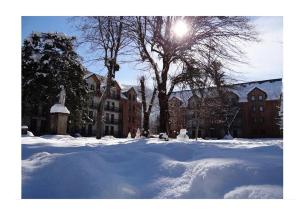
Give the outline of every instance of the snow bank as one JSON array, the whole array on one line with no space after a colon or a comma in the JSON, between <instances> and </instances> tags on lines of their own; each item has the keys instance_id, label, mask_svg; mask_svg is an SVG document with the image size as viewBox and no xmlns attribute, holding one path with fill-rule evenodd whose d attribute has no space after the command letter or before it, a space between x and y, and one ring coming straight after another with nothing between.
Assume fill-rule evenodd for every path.
<instances>
[{"instance_id":1,"label":"snow bank","mask_svg":"<svg viewBox=\"0 0 300 217\"><path fill-rule=\"evenodd\" d=\"M70 114L69 110L63 105L61 104L56 103L58 104L55 104L51 107L50 112L51 113L63 113Z\"/></svg>"},{"instance_id":2,"label":"snow bank","mask_svg":"<svg viewBox=\"0 0 300 217\"><path fill-rule=\"evenodd\" d=\"M225 194L224 197L226 199L239 199L243 198L252 199L279 199L283 198L283 190L282 186L270 185L254 185L250 186L245 186L239 187Z\"/></svg>"},{"instance_id":3,"label":"snow bank","mask_svg":"<svg viewBox=\"0 0 300 217\"><path fill-rule=\"evenodd\" d=\"M98 140L93 138L62 136L48 136L39 137L22 137L22 198L282 198L282 140L273 140L269 139L257 140L236 139L232 140L186 141L182 142L177 140L163 141L157 138L137 140L133 139L104 139Z\"/></svg>"}]
</instances>

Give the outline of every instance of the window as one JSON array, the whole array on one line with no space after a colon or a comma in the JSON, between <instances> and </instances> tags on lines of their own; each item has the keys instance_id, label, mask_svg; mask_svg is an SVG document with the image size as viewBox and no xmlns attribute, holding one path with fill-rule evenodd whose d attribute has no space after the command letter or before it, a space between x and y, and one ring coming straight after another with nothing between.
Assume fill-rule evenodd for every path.
<instances>
[{"instance_id":1,"label":"window","mask_svg":"<svg viewBox=\"0 0 300 217\"><path fill-rule=\"evenodd\" d=\"M109 119L109 115L110 114L106 113L106 120L108 123Z\"/></svg>"},{"instance_id":2,"label":"window","mask_svg":"<svg viewBox=\"0 0 300 217\"><path fill-rule=\"evenodd\" d=\"M128 94L128 99L131 100L131 94Z\"/></svg>"},{"instance_id":3,"label":"window","mask_svg":"<svg viewBox=\"0 0 300 217\"><path fill-rule=\"evenodd\" d=\"M115 98L115 91L113 89L111 93L112 98Z\"/></svg>"},{"instance_id":4,"label":"window","mask_svg":"<svg viewBox=\"0 0 300 217\"><path fill-rule=\"evenodd\" d=\"M259 100L262 101L263 100L263 96L261 95L259 95Z\"/></svg>"},{"instance_id":5,"label":"window","mask_svg":"<svg viewBox=\"0 0 300 217\"><path fill-rule=\"evenodd\" d=\"M253 94L251 97L252 102L253 101L255 101L255 96Z\"/></svg>"},{"instance_id":6,"label":"window","mask_svg":"<svg viewBox=\"0 0 300 217\"><path fill-rule=\"evenodd\" d=\"M132 107L133 112L135 112L135 106Z\"/></svg>"},{"instance_id":7,"label":"window","mask_svg":"<svg viewBox=\"0 0 300 217\"><path fill-rule=\"evenodd\" d=\"M134 117L132 117L132 123L134 123Z\"/></svg>"},{"instance_id":8,"label":"window","mask_svg":"<svg viewBox=\"0 0 300 217\"><path fill-rule=\"evenodd\" d=\"M111 122L114 123L114 114L111 114Z\"/></svg>"},{"instance_id":9,"label":"window","mask_svg":"<svg viewBox=\"0 0 300 217\"><path fill-rule=\"evenodd\" d=\"M112 109L116 108L115 107L115 103L113 101L112 103Z\"/></svg>"},{"instance_id":10,"label":"window","mask_svg":"<svg viewBox=\"0 0 300 217\"><path fill-rule=\"evenodd\" d=\"M93 111L89 111L89 116L92 120L93 118Z\"/></svg>"},{"instance_id":11,"label":"window","mask_svg":"<svg viewBox=\"0 0 300 217\"><path fill-rule=\"evenodd\" d=\"M256 110L256 106L253 106L252 109L253 112L257 111Z\"/></svg>"},{"instance_id":12,"label":"window","mask_svg":"<svg viewBox=\"0 0 300 217\"><path fill-rule=\"evenodd\" d=\"M110 128L110 134L113 135L114 135L114 127L112 125Z\"/></svg>"},{"instance_id":13,"label":"window","mask_svg":"<svg viewBox=\"0 0 300 217\"><path fill-rule=\"evenodd\" d=\"M95 90L95 87L92 83L90 87L91 90Z\"/></svg>"},{"instance_id":14,"label":"window","mask_svg":"<svg viewBox=\"0 0 300 217\"><path fill-rule=\"evenodd\" d=\"M259 106L259 111L263 112L264 110L263 106Z\"/></svg>"}]
</instances>

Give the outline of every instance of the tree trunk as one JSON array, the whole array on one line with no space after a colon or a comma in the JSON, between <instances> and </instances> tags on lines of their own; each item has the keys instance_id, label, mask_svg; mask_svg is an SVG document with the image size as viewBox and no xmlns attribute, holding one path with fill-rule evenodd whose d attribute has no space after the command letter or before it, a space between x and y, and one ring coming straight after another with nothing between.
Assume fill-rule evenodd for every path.
<instances>
[{"instance_id":1,"label":"tree trunk","mask_svg":"<svg viewBox=\"0 0 300 217\"><path fill-rule=\"evenodd\" d=\"M169 118L168 101L168 97L165 92L161 91L158 94L159 103L160 109L160 128L159 126L160 133L165 133L169 134Z\"/></svg>"},{"instance_id":2,"label":"tree trunk","mask_svg":"<svg viewBox=\"0 0 300 217\"><path fill-rule=\"evenodd\" d=\"M148 109L147 108L146 101L145 84L145 78L143 75L140 79L141 92L142 98L143 117L143 130L142 135L146 137L150 136L149 135L149 119L153 104L156 94L157 89L155 88L154 88Z\"/></svg>"},{"instance_id":3,"label":"tree trunk","mask_svg":"<svg viewBox=\"0 0 300 217\"><path fill-rule=\"evenodd\" d=\"M104 114L104 109L105 101L110 92L111 86L112 85L112 81L114 69L113 69L109 71L107 77L106 86L104 91L100 99L99 105L97 111L97 115L96 132L96 138L100 140L103 134L103 130L104 122L103 118Z\"/></svg>"},{"instance_id":4,"label":"tree trunk","mask_svg":"<svg viewBox=\"0 0 300 217\"><path fill-rule=\"evenodd\" d=\"M197 142L198 137L199 125L199 120L197 120L197 124L195 134L195 138Z\"/></svg>"},{"instance_id":5,"label":"tree trunk","mask_svg":"<svg viewBox=\"0 0 300 217\"><path fill-rule=\"evenodd\" d=\"M143 135L146 137L150 136L149 135L149 119L150 115L148 113L144 113L143 124Z\"/></svg>"},{"instance_id":6,"label":"tree trunk","mask_svg":"<svg viewBox=\"0 0 300 217\"><path fill-rule=\"evenodd\" d=\"M97 139L101 139L103 131L104 119L103 121L104 109L105 98L104 100L100 100L100 101L97 111L96 129L96 137Z\"/></svg>"}]
</instances>

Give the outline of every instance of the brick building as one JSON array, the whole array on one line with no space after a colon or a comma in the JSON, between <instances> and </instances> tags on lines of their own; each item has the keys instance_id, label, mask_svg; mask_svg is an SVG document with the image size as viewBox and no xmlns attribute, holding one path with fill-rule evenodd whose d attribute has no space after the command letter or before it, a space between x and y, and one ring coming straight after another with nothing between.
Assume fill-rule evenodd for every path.
<instances>
[{"instance_id":1,"label":"brick building","mask_svg":"<svg viewBox=\"0 0 300 217\"><path fill-rule=\"evenodd\" d=\"M236 115L232 118L233 122L230 127L230 132L233 137L245 137L249 138L268 137L281 137L282 133L278 124L278 117L282 96L282 79L274 79L270 80L258 81L236 84L231 86L230 87L228 100L232 101L233 105L237 106ZM181 128L187 128L190 137L195 137L195 131L198 126L198 137L207 138L223 138L226 133L226 130L223 122L219 120L217 114L214 114L215 108L209 104L209 101L213 100L216 96L214 92L214 88L210 88L207 92L207 98L205 96L206 106L196 112L195 108L197 107L197 96L193 95L190 91L181 91L173 93L169 101L170 125L170 133L174 138Z\"/></svg>"},{"instance_id":2,"label":"brick building","mask_svg":"<svg viewBox=\"0 0 300 217\"><path fill-rule=\"evenodd\" d=\"M123 90L121 96L121 102L120 100L122 110L121 119L122 136L127 136L130 131L131 134L133 138L136 134L137 129L140 128L141 130L142 112L142 105L140 101L139 102L138 94L135 89L132 86L131 88Z\"/></svg>"},{"instance_id":3,"label":"brick building","mask_svg":"<svg viewBox=\"0 0 300 217\"><path fill-rule=\"evenodd\" d=\"M103 135L112 135L116 137L127 137L128 133L131 132L131 135L134 136L138 128L141 128L141 103L134 88L121 88L120 84L116 81L114 81L111 88L111 92L107 98L105 102L104 113L104 120L105 124L103 128ZM83 126L81 131L82 135L90 136L94 136L96 133L96 123L97 107L100 101L101 94L101 90L103 90L105 82L104 77L94 73L90 73L84 76L90 92L90 98L89 102L88 111L89 116L93 121Z\"/></svg>"}]
</instances>

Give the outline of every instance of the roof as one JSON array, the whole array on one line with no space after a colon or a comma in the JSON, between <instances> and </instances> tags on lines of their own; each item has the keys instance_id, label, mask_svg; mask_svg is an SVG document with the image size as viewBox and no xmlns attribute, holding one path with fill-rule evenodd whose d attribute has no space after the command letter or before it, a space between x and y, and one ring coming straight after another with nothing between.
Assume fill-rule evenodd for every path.
<instances>
[{"instance_id":1,"label":"roof","mask_svg":"<svg viewBox=\"0 0 300 217\"><path fill-rule=\"evenodd\" d=\"M253 89L257 88L263 91L267 94L267 100L279 100L282 92L282 79L273 79L271 80L257 81L253 82L243 83L233 85L233 89L232 92L233 92L239 96L239 102L246 102L248 101L247 96Z\"/></svg>"},{"instance_id":2,"label":"roof","mask_svg":"<svg viewBox=\"0 0 300 217\"><path fill-rule=\"evenodd\" d=\"M250 82L240 83L231 85L230 88L232 92L236 94L239 98L239 102L247 102L248 100L247 96L253 89L257 88L263 91L267 94L267 100L279 100L282 92L282 79L272 79L270 80L254 81ZM171 98L174 97L181 99L184 104L185 107L186 105L187 107L189 98L193 95L191 90L185 90L181 91L177 91L171 94ZM206 89L206 94L212 95L214 88L208 88L210 89Z\"/></svg>"},{"instance_id":3,"label":"roof","mask_svg":"<svg viewBox=\"0 0 300 217\"><path fill-rule=\"evenodd\" d=\"M100 80L98 81L102 81L106 78L105 77L95 73L89 72L85 75L84 75L83 79L87 79L93 75L94 75Z\"/></svg>"}]
</instances>

